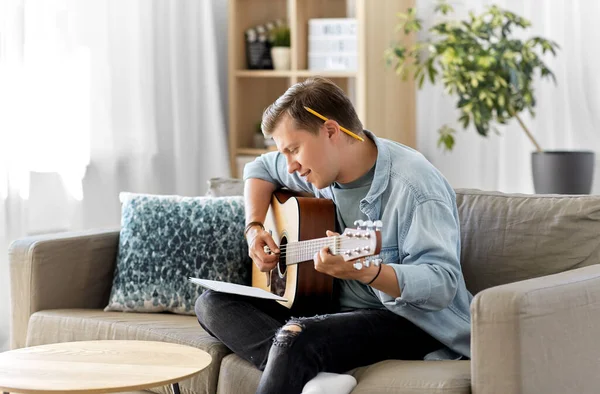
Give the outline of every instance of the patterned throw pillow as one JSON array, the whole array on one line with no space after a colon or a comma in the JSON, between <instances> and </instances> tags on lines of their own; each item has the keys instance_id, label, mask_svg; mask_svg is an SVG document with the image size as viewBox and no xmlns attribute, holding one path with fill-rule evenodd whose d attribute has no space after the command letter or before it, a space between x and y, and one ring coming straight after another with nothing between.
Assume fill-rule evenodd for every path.
<instances>
[{"instance_id":1,"label":"patterned throw pillow","mask_svg":"<svg viewBox=\"0 0 600 394\"><path fill-rule=\"evenodd\" d=\"M243 235L244 223L244 204L242 196L218 197L195 197L163 196L121 193L122 211L121 228L116 267L110 299L105 311L148 312L169 312L193 315L195 300L205 290L188 281L188 276L248 285L251 281L251 262Z\"/></svg>"}]
</instances>

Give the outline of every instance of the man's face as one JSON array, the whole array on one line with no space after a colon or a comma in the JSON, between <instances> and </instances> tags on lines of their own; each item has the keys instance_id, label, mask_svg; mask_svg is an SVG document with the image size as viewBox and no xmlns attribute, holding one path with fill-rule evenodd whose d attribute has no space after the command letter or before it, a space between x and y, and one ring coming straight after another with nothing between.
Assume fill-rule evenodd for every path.
<instances>
[{"instance_id":1,"label":"man's face","mask_svg":"<svg viewBox=\"0 0 600 394\"><path fill-rule=\"evenodd\" d=\"M294 128L293 120L288 115L284 115L273 132L273 138L276 143L278 149L286 158L288 166L288 172L291 174L296 172L317 188L322 189L328 186L334 182L337 176L338 168L337 169L336 150L324 126L321 128L318 135L314 135L308 131Z\"/></svg>"}]
</instances>

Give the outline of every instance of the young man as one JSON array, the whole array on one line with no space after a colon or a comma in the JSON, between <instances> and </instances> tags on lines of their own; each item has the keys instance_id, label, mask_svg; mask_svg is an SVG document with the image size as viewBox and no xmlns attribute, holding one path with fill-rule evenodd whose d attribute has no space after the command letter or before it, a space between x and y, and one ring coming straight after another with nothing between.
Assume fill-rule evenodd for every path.
<instances>
[{"instance_id":1,"label":"young man","mask_svg":"<svg viewBox=\"0 0 600 394\"><path fill-rule=\"evenodd\" d=\"M399 143L378 138L363 127L351 103L340 88L324 78L312 78L290 88L263 113L262 133L273 138L279 151L263 155L244 168L247 235L250 256L261 271L270 271L277 263L278 255L264 253L265 245L277 253L279 248L262 226L273 192L280 187L311 193L316 197L332 199L336 205L338 232L352 226L355 220L383 220L381 265L356 270L352 263L323 249L313 257L315 269L335 277L338 305L331 314L292 319L288 309L272 301L244 298L227 294L207 291L197 301L196 312L201 325L236 353L263 371L258 393L300 393L305 384L321 372L343 373L353 368L388 359L454 359L470 357L470 303L473 297L466 289L460 265L460 230L454 191L440 173L419 153ZM329 119L325 122L304 108L310 108ZM365 140L360 140L341 130L342 126Z\"/></svg>"}]
</instances>

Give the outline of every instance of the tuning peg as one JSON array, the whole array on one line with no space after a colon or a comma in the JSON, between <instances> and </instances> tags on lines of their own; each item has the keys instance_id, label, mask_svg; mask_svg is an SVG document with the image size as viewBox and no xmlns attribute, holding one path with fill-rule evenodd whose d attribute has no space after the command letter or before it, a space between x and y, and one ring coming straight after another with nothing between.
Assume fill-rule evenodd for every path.
<instances>
[{"instance_id":1,"label":"tuning peg","mask_svg":"<svg viewBox=\"0 0 600 394\"><path fill-rule=\"evenodd\" d=\"M376 231L380 231L383 225L382 221L380 220L376 220L374 223L374 224Z\"/></svg>"},{"instance_id":2,"label":"tuning peg","mask_svg":"<svg viewBox=\"0 0 600 394\"><path fill-rule=\"evenodd\" d=\"M353 264L353 266L356 270L360 270L363 269L363 264L359 263L361 262L357 262Z\"/></svg>"},{"instance_id":3,"label":"tuning peg","mask_svg":"<svg viewBox=\"0 0 600 394\"><path fill-rule=\"evenodd\" d=\"M364 221L362 220L358 220L354 221L354 227L355 225L358 229L362 229L362 228L364 225Z\"/></svg>"},{"instance_id":4,"label":"tuning peg","mask_svg":"<svg viewBox=\"0 0 600 394\"><path fill-rule=\"evenodd\" d=\"M367 220L364 224L364 226L368 229L372 229L373 225L373 222L371 220Z\"/></svg>"},{"instance_id":5,"label":"tuning peg","mask_svg":"<svg viewBox=\"0 0 600 394\"><path fill-rule=\"evenodd\" d=\"M365 268L369 268L371 264L371 260L369 259L365 259L363 262L363 264Z\"/></svg>"},{"instance_id":6,"label":"tuning peg","mask_svg":"<svg viewBox=\"0 0 600 394\"><path fill-rule=\"evenodd\" d=\"M374 266L378 267L382 262L382 259L378 258L376 259L375 259L371 262L373 262Z\"/></svg>"}]
</instances>

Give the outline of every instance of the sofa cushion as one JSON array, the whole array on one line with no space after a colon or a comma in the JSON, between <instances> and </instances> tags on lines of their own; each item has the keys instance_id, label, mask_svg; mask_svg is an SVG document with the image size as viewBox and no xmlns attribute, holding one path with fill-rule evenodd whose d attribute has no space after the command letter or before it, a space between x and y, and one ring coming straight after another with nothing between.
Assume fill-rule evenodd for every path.
<instances>
[{"instance_id":1,"label":"sofa cushion","mask_svg":"<svg viewBox=\"0 0 600 394\"><path fill-rule=\"evenodd\" d=\"M217 390L217 394L253 394L256 392L262 372L249 362L234 354L231 354L222 359L219 375Z\"/></svg>"},{"instance_id":2,"label":"sofa cushion","mask_svg":"<svg viewBox=\"0 0 600 394\"><path fill-rule=\"evenodd\" d=\"M351 394L381 394L385 393L408 394L417 393L440 394L470 394L470 361L413 361L387 360L373 365L355 369L349 372L359 381L357 386ZM230 354L222 360L220 369L217 394L255 394L262 373L251 364L234 354Z\"/></svg>"},{"instance_id":3,"label":"sofa cushion","mask_svg":"<svg viewBox=\"0 0 600 394\"><path fill-rule=\"evenodd\" d=\"M551 274L600 263L600 196L527 195L460 189L456 191L458 208L461 225L461 264L468 289L473 293L494 286Z\"/></svg>"},{"instance_id":4,"label":"sofa cushion","mask_svg":"<svg viewBox=\"0 0 600 394\"><path fill-rule=\"evenodd\" d=\"M194 302L203 290L186 279L190 276L241 284L249 284L251 275L251 263L243 233L245 217L243 197L189 197L148 195L121 193L122 217L115 273L109 302L106 311L169 312L194 315Z\"/></svg>"},{"instance_id":5,"label":"sofa cushion","mask_svg":"<svg viewBox=\"0 0 600 394\"><path fill-rule=\"evenodd\" d=\"M357 379L358 384L351 394L382 394L386 393L409 394L417 393L440 394L471 394L470 361L419 361L387 360L369 366L358 368L352 371L352 375Z\"/></svg>"},{"instance_id":6,"label":"sofa cushion","mask_svg":"<svg viewBox=\"0 0 600 394\"><path fill-rule=\"evenodd\" d=\"M212 178L207 181L208 185L207 196L215 197L230 196L242 196L244 189L244 183L242 179L236 178L227 178L215 177L217 178Z\"/></svg>"},{"instance_id":7,"label":"sofa cushion","mask_svg":"<svg viewBox=\"0 0 600 394\"><path fill-rule=\"evenodd\" d=\"M227 347L204 331L195 317L163 313L154 313L150 314L140 313L105 312L99 309L66 309L35 312L30 319L27 336L27 346L33 346L60 342L94 340L129 340L162 341L192 346L208 352L213 357L210 365L194 377L180 382L182 393L195 394L204 394L216 392L217 381L221 360L230 352ZM170 392L163 387L152 391L164 393Z\"/></svg>"}]
</instances>

